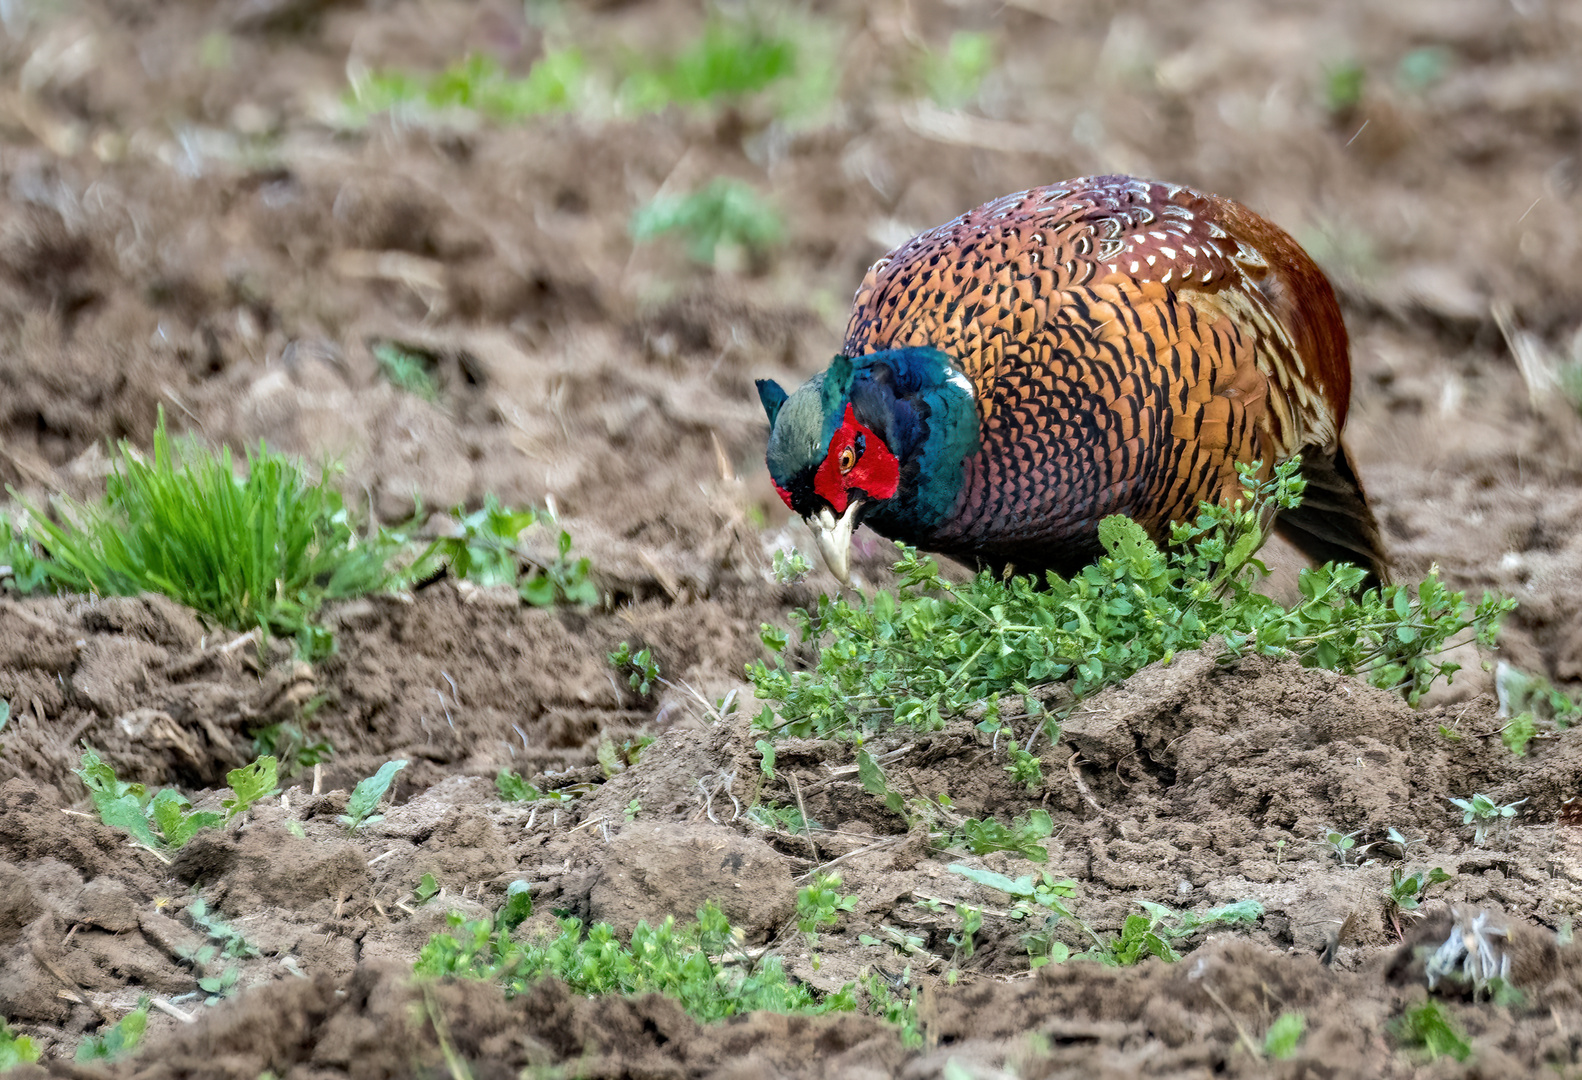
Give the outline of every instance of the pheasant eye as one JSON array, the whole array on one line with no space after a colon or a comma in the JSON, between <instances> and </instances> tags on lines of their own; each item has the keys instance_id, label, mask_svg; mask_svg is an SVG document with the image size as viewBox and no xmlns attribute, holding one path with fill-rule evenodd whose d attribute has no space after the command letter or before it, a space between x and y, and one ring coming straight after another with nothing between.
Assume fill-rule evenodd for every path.
<instances>
[{"instance_id":1,"label":"pheasant eye","mask_svg":"<svg viewBox=\"0 0 1582 1080\"><path fill-rule=\"evenodd\" d=\"M848 446L842 450L838 460L839 469L843 474L850 472L856 463L857 456L856 452L852 446Z\"/></svg>"}]
</instances>

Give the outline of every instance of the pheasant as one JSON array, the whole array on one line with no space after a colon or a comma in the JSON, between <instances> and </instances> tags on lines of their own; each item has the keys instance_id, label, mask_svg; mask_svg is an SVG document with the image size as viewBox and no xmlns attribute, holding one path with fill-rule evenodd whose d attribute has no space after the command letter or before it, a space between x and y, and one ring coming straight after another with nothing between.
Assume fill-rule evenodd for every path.
<instances>
[{"instance_id":1,"label":"pheasant","mask_svg":"<svg viewBox=\"0 0 1582 1080\"><path fill-rule=\"evenodd\" d=\"M1301 506L1281 513L1274 526L1311 559L1357 562L1377 585L1387 580L1387 561L1376 522L1341 440L1350 394L1348 339L1333 289L1291 236L1237 202L1181 186L1123 176L1097 176L1007 195L913 239L872 265L857 292L840 356L791 395L770 379L756 383L770 423L766 460L779 497L810 524L829 569L848 582L851 533L862 522L892 539L992 568L1071 574L1099 555L1098 524L1106 515L1127 514L1160 542L1203 501L1229 502L1242 492L1236 463L1260 462L1265 477L1276 464L1297 457L1308 490Z\"/></svg>"}]
</instances>

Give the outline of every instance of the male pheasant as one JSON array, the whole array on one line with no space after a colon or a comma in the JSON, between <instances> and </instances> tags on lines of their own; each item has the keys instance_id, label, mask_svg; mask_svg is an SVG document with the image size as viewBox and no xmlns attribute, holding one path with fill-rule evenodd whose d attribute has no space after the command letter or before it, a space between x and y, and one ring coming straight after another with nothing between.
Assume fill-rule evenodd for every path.
<instances>
[{"instance_id":1,"label":"male pheasant","mask_svg":"<svg viewBox=\"0 0 1582 1080\"><path fill-rule=\"evenodd\" d=\"M1237 462L1277 463L1298 457L1308 486L1302 506L1279 515L1275 527L1311 558L1355 561L1382 583L1387 565L1377 525L1340 439L1350 394L1348 339L1333 291L1323 274L1286 232L1234 201L1179 186L1120 175L1076 179L1003 197L909 241L873 265L857 293L841 356L790 396L772 380L756 384L771 425L766 461L780 498L809 521L831 571L847 580L851 532L860 522L893 539L991 567L1068 574L1096 558L1098 522L1110 514L1130 515L1160 541L1203 500L1226 501L1240 495Z\"/></svg>"}]
</instances>

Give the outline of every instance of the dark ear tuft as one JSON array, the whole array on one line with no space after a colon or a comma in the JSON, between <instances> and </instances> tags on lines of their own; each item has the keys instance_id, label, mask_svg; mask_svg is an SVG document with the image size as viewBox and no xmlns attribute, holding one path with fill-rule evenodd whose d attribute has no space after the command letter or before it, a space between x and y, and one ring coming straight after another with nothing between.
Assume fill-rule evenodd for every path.
<instances>
[{"instance_id":1,"label":"dark ear tuft","mask_svg":"<svg viewBox=\"0 0 1582 1080\"><path fill-rule=\"evenodd\" d=\"M761 379L755 381L761 402L768 418L769 424L773 428L777 415L788 396L784 389L773 380Z\"/></svg>"}]
</instances>

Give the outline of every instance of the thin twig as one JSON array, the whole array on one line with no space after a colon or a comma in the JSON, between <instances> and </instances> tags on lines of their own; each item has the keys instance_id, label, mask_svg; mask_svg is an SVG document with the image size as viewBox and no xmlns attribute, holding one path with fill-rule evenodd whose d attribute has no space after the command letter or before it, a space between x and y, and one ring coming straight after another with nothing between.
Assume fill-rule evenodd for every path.
<instances>
[{"instance_id":1,"label":"thin twig","mask_svg":"<svg viewBox=\"0 0 1582 1080\"><path fill-rule=\"evenodd\" d=\"M166 1000L158 998L150 998L151 1006L185 1024L191 1024L196 1022L196 1017L181 1010Z\"/></svg>"},{"instance_id":2,"label":"thin twig","mask_svg":"<svg viewBox=\"0 0 1582 1080\"><path fill-rule=\"evenodd\" d=\"M1220 996L1213 988L1203 983L1202 988L1206 993L1224 1013L1236 1029L1240 1040L1255 1059L1262 1060L1263 1056L1261 1052L1252 1041L1248 1033L1238 1018L1234 1015Z\"/></svg>"},{"instance_id":3,"label":"thin twig","mask_svg":"<svg viewBox=\"0 0 1582 1080\"><path fill-rule=\"evenodd\" d=\"M1079 793L1084 800L1102 818L1107 819L1108 815L1101 805L1095 799L1082 778L1076 764L1081 752L1077 751L1068 760L1068 772L1072 778Z\"/></svg>"},{"instance_id":4,"label":"thin twig","mask_svg":"<svg viewBox=\"0 0 1582 1080\"><path fill-rule=\"evenodd\" d=\"M815 864L820 863L820 857L812 835L811 824L807 814L800 784L795 773L787 773L788 777L795 795L804 830Z\"/></svg>"}]
</instances>

